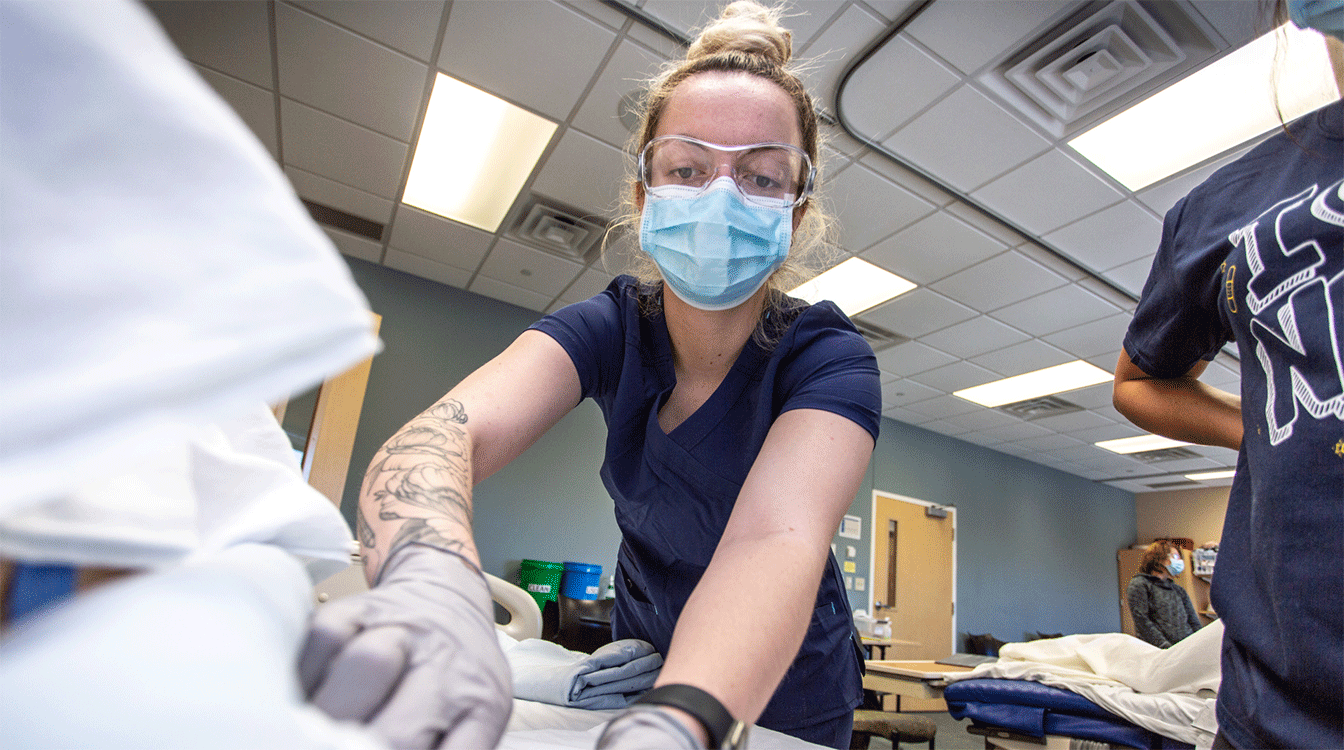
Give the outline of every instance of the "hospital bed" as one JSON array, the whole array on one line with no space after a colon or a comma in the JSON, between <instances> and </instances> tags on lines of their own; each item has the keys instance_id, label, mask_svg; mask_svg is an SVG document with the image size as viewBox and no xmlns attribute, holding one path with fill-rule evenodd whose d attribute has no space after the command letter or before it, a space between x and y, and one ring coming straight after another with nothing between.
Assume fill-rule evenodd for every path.
<instances>
[{"instance_id":1,"label":"hospital bed","mask_svg":"<svg viewBox=\"0 0 1344 750\"><path fill-rule=\"evenodd\" d=\"M504 736L498 746L499 750L549 750L568 748L592 749L605 723L620 713L619 709L588 709L515 697L511 716ZM541 612L532 596L516 585L487 573L492 598L507 617L506 622L496 622L502 648L540 638L542 630ZM357 560L350 567L319 583L314 590L314 598L320 603L358 592L366 589L362 567ZM754 750L824 750L821 746L761 727L750 729L749 746ZM514 670L515 689L528 676L516 674L521 660L509 659ZM574 652L575 659L589 655Z\"/></svg>"}]
</instances>

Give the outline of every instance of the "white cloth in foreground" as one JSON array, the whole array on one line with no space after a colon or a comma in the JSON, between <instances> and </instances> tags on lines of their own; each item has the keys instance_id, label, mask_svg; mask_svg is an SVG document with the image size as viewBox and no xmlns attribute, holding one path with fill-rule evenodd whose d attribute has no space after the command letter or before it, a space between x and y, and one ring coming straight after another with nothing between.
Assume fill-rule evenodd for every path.
<instances>
[{"instance_id":1,"label":"white cloth in foreground","mask_svg":"<svg viewBox=\"0 0 1344 750\"><path fill-rule=\"evenodd\" d=\"M627 707L638 696L652 688L663 664L663 658L650 643L634 639L619 640L602 646L590 654L571 651L556 643L538 639L525 639L504 651L513 673L515 698L563 706L591 709L611 709Z\"/></svg>"},{"instance_id":2,"label":"white cloth in foreground","mask_svg":"<svg viewBox=\"0 0 1344 750\"><path fill-rule=\"evenodd\" d=\"M294 668L295 653L304 634L312 595L310 577L293 557L271 545L243 544L194 562L112 583L42 616L27 618L0 645L0 719L6 748L86 748L140 750L151 748L318 750L388 750L381 741L355 725L337 723L303 701Z\"/></svg>"},{"instance_id":3,"label":"white cloth in foreground","mask_svg":"<svg viewBox=\"0 0 1344 750\"><path fill-rule=\"evenodd\" d=\"M237 116L178 53L143 6L129 2L51 2L0 2L0 68L5 72L0 94L0 285L0 477L0 518L88 481L124 473L191 436L199 425L224 419L253 402L273 402L311 386L372 354L376 346L366 302L330 241L312 221L271 156Z\"/></svg>"},{"instance_id":4,"label":"white cloth in foreground","mask_svg":"<svg viewBox=\"0 0 1344 750\"><path fill-rule=\"evenodd\" d=\"M946 674L947 682L985 678L1030 680L1075 692L1138 726L1199 747L1210 747L1217 727L1213 706L1220 679L1220 659L1223 630L1221 621L1215 621L1165 650L1123 633L1070 635L1062 638L1007 644L1001 648L998 662L985 663L968 672Z\"/></svg>"}]
</instances>

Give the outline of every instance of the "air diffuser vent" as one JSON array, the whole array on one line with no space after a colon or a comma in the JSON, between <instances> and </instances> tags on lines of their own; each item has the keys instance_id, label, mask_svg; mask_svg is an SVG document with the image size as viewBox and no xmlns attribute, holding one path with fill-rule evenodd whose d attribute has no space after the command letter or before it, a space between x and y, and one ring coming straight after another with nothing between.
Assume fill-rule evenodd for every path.
<instances>
[{"instance_id":1,"label":"air diffuser vent","mask_svg":"<svg viewBox=\"0 0 1344 750\"><path fill-rule=\"evenodd\" d=\"M307 209L310 215L316 222L380 242L386 225L359 217L344 211L301 198L303 204Z\"/></svg>"},{"instance_id":2,"label":"air diffuser vent","mask_svg":"<svg viewBox=\"0 0 1344 750\"><path fill-rule=\"evenodd\" d=\"M875 352L903 343L910 341L908 337L889 331L866 321L853 319L852 322L867 341Z\"/></svg>"},{"instance_id":3,"label":"air diffuser vent","mask_svg":"<svg viewBox=\"0 0 1344 750\"><path fill-rule=\"evenodd\" d=\"M995 409L1001 412L1027 421L1081 411L1082 407L1054 396L1046 396L1003 405Z\"/></svg>"},{"instance_id":4,"label":"air diffuser vent","mask_svg":"<svg viewBox=\"0 0 1344 750\"><path fill-rule=\"evenodd\" d=\"M588 262L597 249L605 227L579 212L533 196L511 234L516 238L556 255L582 263Z\"/></svg>"},{"instance_id":5,"label":"air diffuser vent","mask_svg":"<svg viewBox=\"0 0 1344 750\"><path fill-rule=\"evenodd\" d=\"M1090 3L1079 13L999 60L980 76L980 81L1004 103L1058 138L1078 132L1203 63L1219 49L1206 22L1182 3L1117 0L1105 3Z\"/></svg>"},{"instance_id":6,"label":"air diffuser vent","mask_svg":"<svg viewBox=\"0 0 1344 750\"><path fill-rule=\"evenodd\" d=\"M1184 459L1199 458L1200 454L1188 448L1182 447L1140 452L1129 454L1129 457L1150 464Z\"/></svg>"},{"instance_id":7,"label":"air diffuser vent","mask_svg":"<svg viewBox=\"0 0 1344 750\"><path fill-rule=\"evenodd\" d=\"M1152 489L1159 490L1185 488L1202 486L1200 483L1188 480L1178 480L1176 481L1166 481L1151 483L1147 483L1146 486Z\"/></svg>"}]
</instances>

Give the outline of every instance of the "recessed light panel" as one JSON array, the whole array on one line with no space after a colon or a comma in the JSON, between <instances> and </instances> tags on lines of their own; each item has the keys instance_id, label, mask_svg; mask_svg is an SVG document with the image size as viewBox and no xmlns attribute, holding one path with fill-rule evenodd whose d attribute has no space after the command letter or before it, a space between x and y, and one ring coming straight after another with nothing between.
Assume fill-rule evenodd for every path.
<instances>
[{"instance_id":1,"label":"recessed light panel","mask_svg":"<svg viewBox=\"0 0 1344 750\"><path fill-rule=\"evenodd\" d=\"M1113 374L1084 361L1075 361L957 391L953 395L991 408L1095 385L1113 380Z\"/></svg>"},{"instance_id":2,"label":"recessed light panel","mask_svg":"<svg viewBox=\"0 0 1344 750\"><path fill-rule=\"evenodd\" d=\"M847 315L852 317L879 304L915 288L915 284L897 275L859 258L850 258L789 292L790 295L814 303L824 300L831 300Z\"/></svg>"},{"instance_id":3,"label":"recessed light panel","mask_svg":"<svg viewBox=\"0 0 1344 750\"><path fill-rule=\"evenodd\" d=\"M1195 481L1206 481L1219 480L1233 478L1235 475L1235 470L1223 470L1189 474L1185 475L1186 478Z\"/></svg>"},{"instance_id":4,"label":"recessed light panel","mask_svg":"<svg viewBox=\"0 0 1344 750\"><path fill-rule=\"evenodd\" d=\"M487 93L440 73L436 79L402 199L406 204L494 233L517 197L557 128L556 124Z\"/></svg>"},{"instance_id":5,"label":"recessed light panel","mask_svg":"<svg viewBox=\"0 0 1344 750\"><path fill-rule=\"evenodd\" d=\"M1127 438L1103 441L1095 443L1096 446L1115 453L1124 454L1138 453L1191 445L1190 443L1150 434Z\"/></svg>"},{"instance_id":6,"label":"recessed light panel","mask_svg":"<svg viewBox=\"0 0 1344 750\"><path fill-rule=\"evenodd\" d=\"M1341 99L1323 37L1314 31L1304 31L1289 23L1259 38L1071 140L1068 145L1133 192L1254 139L1302 115Z\"/></svg>"}]
</instances>

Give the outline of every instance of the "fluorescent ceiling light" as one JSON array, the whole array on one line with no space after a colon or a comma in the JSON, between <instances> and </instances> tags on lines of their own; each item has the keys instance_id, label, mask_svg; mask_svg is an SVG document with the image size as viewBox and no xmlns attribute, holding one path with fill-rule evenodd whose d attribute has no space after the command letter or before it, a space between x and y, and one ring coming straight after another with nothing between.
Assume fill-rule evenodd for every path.
<instances>
[{"instance_id":1,"label":"fluorescent ceiling light","mask_svg":"<svg viewBox=\"0 0 1344 750\"><path fill-rule=\"evenodd\" d=\"M403 203L488 231L495 232L527 180L558 125L519 108L485 92L439 73L435 82L403 196Z\"/></svg>"},{"instance_id":2,"label":"fluorescent ceiling light","mask_svg":"<svg viewBox=\"0 0 1344 750\"><path fill-rule=\"evenodd\" d=\"M1226 479L1234 477L1236 470L1223 470L1189 474L1184 477L1193 481L1205 481Z\"/></svg>"},{"instance_id":3,"label":"fluorescent ceiling light","mask_svg":"<svg viewBox=\"0 0 1344 750\"><path fill-rule=\"evenodd\" d=\"M1323 37L1314 31L1304 31L1289 23L1253 41L1068 142L1070 146L1133 192L1267 133L1300 116L1340 99L1340 90L1333 73Z\"/></svg>"},{"instance_id":4,"label":"fluorescent ceiling light","mask_svg":"<svg viewBox=\"0 0 1344 750\"><path fill-rule=\"evenodd\" d=\"M1120 454L1130 454L1190 445L1191 443L1176 440L1157 435L1150 434L1127 438L1103 441L1093 444L1098 447Z\"/></svg>"},{"instance_id":5,"label":"fluorescent ceiling light","mask_svg":"<svg viewBox=\"0 0 1344 750\"><path fill-rule=\"evenodd\" d=\"M859 258L850 258L794 289L789 294L811 303L830 299L848 316L853 316L915 288L915 284L897 275Z\"/></svg>"},{"instance_id":6,"label":"fluorescent ceiling light","mask_svg":"<svg viewBox=\"0 0 1344 750\"><path fill-rule=\"evenodd\" d=\"M990 408L1099 384L1113 380L1113 374L1082 360L1075 361L957 391L952 394Z\"/></svg>"}]
</instances>

